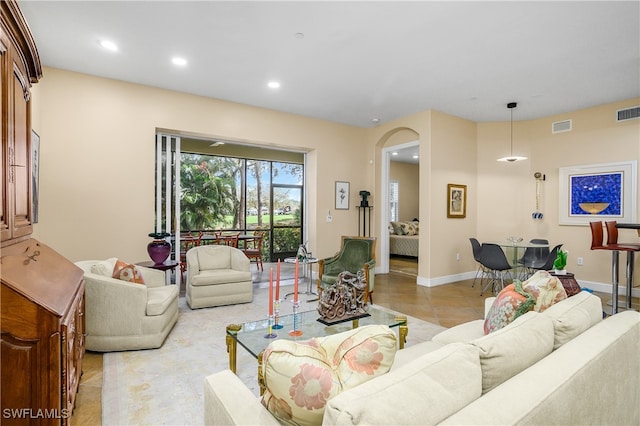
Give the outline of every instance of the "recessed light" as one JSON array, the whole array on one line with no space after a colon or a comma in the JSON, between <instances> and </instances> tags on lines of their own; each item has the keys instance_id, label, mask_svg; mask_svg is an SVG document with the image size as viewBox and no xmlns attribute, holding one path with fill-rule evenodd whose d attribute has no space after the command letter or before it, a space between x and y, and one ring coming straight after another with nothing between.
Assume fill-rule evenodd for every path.
<instances>
[{"instance_id":1,"label":"recessed light","mask_svg":"<svg viewBox=\"0 0 640 426\"><path fill-rule=\"evenodd\" d=\"M395 156L399 155L398 152L392 152L392 155Z\"/></svg>"},{"instance_id":2,"label":"recessed light","mask_svg":"<svg viewBox=\"0 0 640 426\"><path fill-rule=\"evenodd\" d=\"M280 88L280 83L276 81L271 81L267 84L269 88L274 89Z\"/></svg>"},{"instance_id":3,"label":"recessed light","mask_svg":"<svg viewBox=\"0 0 640 426\"><path fill-rule=\"evenodd\" d=\"M372 123L376 124L380 122L380 119L378 118L374 118L370 121L372 121Z\"/></svg>"},{"instance_id":4,"label":"recessed light","mask_svg":"<svg viewBox=\"0 0 640 426\"><path fill-rule=\"evenodd\" d=\"M118 48L116 44L108 40L100 40L99 43L104 49L115 52L116 50L117 52Z\"/></svg>"},{"instance_id":5,"label":"recessed light","mask_svg":"<svg viewBox=\"0 0 640 426\"><path fill-rule=\"evenodd\" d=\"M413 159L417 159L420 157L417 155L413 155L412 157Z\"/></svg>"},{"instance_id":6,"label":"recessed light","mask_svg":"<svg viewBox=\"0 0 640 426\"><path fill-rule=\"evenodd\" d=\"M174 65L181 66L186 66L187 64L187 63L186 59L178 57L174 57L173 59L172 57L172 62Z\"/></svg>"}]
</instances>

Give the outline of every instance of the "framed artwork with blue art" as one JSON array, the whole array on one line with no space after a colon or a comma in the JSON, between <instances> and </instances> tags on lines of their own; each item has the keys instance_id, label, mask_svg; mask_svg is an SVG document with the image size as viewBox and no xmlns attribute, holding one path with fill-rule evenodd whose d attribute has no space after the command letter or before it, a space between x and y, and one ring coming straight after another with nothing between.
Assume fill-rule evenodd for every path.
<instances>
[{"instance_id":1,"label":"framed artwork with blue art","mask_svg":"<svg viewBox=\"0 0 640 426\"><path fill-rule=\"evenodd\" d=\"M615 220L619 222L637 222L637 162L634 160L621 162L568 167L560 168L559 173L559 224L564 225L586 225L593 220Z\"/></svg>"}]
</instances>

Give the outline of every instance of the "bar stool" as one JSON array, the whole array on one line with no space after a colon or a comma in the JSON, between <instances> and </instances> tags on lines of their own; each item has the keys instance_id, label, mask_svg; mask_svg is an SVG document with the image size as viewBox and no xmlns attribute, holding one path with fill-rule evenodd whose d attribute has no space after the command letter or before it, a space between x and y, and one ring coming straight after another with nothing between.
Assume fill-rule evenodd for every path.
<instances>
[{"instance_id":1,"label":"bar stool","mask_svg":"<svg viewBox=\"0 0 640 426\"><path fill-rule=\"evenodd\" d=\"M609 229L612 225L608 225L607 245L603 244L603 225L601 221L590 222L590 225L592 237L591 250L608 250L612 252L612 315L617 313L618 309L618 295L619 273L619 255L620 251L627 251L627 307L631 308L631 291L633 284L633 264L635 251L640 251L640 246L622 245L617 244L617 230L615 226L615 222L613 222L613 227L616 231L610 233Z\"/></svg>"},{"instance_id":2,"label":"bar stool","mask_svg":"<svg viewBox=\"0 0 640 426\"><path fill-rule=\"evenodd\" d=\"M634 243L618 243L618 234L617 221L607 221L605 223L607 230L607 246L616 246L620 251L624 251L627 253L626 266L626 275L627 279L626 286L626 308L631 310L631 305L633 282L635 252L640 252L640 244Z\"/></svg>"}]
</instances>

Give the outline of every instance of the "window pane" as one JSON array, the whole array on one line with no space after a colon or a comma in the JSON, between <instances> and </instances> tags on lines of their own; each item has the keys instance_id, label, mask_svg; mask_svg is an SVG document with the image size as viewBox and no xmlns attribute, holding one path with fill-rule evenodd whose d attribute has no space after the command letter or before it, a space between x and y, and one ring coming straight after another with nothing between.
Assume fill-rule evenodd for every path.
<instances>
[{"instance_id":1,"label":"window pane","mask_svg":"<svg viewBox=\"0 0 640 426\"><path fill-rule=\"evenodd\" d=\"M270 216L270 211L271 163L267 161L247 160L246 185L247 229L263 228L268 227Z\"/></svg>"},{"instance_id":2,"label":"window pane","mask_svg":"<svg viewBox=\"0 0 640 426\"><path fill-rule=\"evenodd\" d=\"M398 221L399 211L398 213L399 205L399 181L390 181L389 188L389 217L390 221Z\"/></svg>"}]
</instances>

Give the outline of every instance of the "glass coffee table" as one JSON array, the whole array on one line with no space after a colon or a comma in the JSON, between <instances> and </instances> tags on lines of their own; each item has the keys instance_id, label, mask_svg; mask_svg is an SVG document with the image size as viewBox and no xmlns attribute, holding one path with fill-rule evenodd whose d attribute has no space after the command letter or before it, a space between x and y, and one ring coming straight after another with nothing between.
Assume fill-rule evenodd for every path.
<instances>
[{"instance_id":1,"label":"glass coffee table","mask_svg":"<svg viewBox=\"0 0 640 426\"><path fill-rule=\"evenodd\" d=\"M284 328L271 330L278 336L274 338L264 338L268 334L269 324L268 318L241 324L231 324L226 327L226 344L229 357L229 369L236 374L237 347L238 343L258 360L258 379L261 395L264 389L264 383L261 372L262 355L268 344L277 339L283 339L295 341L306 340L316 337L322 337L335 334L355 328L361 325L369 325L376 324L399 328L399 348L403 350L408 332L408 322L406 316L393 314L369 305L368 312L369 316L346 320L332 325L326 325L318 321L319 313L315 310L299 313L299 329L304 333L300 336L290 336L289 331L293 330L293 314L279 317L279 322Z\"/></svg>"}]
</instances>

